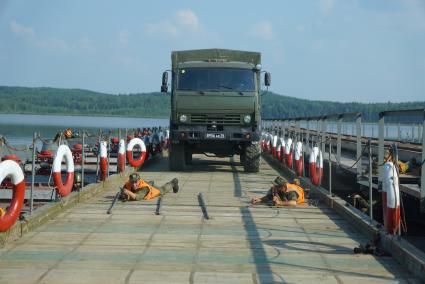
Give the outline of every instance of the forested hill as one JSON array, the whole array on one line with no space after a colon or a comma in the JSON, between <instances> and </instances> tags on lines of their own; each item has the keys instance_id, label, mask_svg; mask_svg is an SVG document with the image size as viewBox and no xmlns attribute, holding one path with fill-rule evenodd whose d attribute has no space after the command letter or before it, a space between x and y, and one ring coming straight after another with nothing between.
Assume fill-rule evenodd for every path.
<instances>
[{"instance_id":1,"label":"forested hill","mask_svg":"<svg viewBox=\"0 0 425 284\"><path fill-rule=\"evenodd\" d=\"M170 94L155 92L150 93L113 95L77 89L42 88L8 87L0 86L0 113L43 114L90 115L115 116L148 117L165 118L169 117L170 107ZM262 118L275 118L309 116L313 116L346 112L362 112L364 120L376 120L379 112L384 110L397 109L425 108L425 102L385 103L344 103L325 101L313 101L284 96L269 92L262 96Z\"/></svg>"}]
</instances>

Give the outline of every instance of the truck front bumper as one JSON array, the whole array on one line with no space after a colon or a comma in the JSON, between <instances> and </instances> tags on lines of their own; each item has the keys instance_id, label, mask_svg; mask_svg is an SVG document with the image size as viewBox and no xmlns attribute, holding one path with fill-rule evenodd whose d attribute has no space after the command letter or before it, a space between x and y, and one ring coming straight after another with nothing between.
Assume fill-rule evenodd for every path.
<instances>
[{"instance_id":1,"label":"truck front bumper","mask_svg":"<svg viewBox=\"0 0 425 284\"><path fill-rule=\"evenodd\" d=\"M234 126L224 126L222 130L207 129L207 126L185 126L179 125L177 129L171 130L172 141L186 141L196 143L196 142L213 141L245 142L255 141L259 141L260 137L259 132L254 130L251 126L246 127Z\"/></svg>"}]
</instances>

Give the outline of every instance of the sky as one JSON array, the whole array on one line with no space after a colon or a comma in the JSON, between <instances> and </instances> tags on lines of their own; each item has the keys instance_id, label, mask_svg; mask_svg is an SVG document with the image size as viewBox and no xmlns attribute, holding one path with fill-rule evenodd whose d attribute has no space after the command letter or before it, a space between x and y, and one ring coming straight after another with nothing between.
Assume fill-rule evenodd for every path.
<instances>
[{"instance_id":1,"label":"sky","mask_svg":"<svg viewBox=\"0 0 425 284\"><path fill-rule=\"evenodd\" d=\"M261 1L235 0L126 1L94 0L54 0L46 1L0 0L0 85L14 86L76 88L115 94L160 91L162 71L170 69L171 62L170 55L173 50L212 48L227 48L262 52L263 69L272 73L271 91L283 95L306 99L348 102L382 102L425 101L425 0L302 0L298 1L280 0Z\"/></svg>"}]
</instances>

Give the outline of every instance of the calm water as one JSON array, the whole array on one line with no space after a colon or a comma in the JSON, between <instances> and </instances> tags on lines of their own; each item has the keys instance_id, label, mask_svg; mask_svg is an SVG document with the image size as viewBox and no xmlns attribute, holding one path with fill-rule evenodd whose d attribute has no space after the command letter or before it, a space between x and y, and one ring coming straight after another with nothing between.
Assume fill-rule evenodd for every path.
<instances>
[{"instance_id":1,"label":"calm water","mask_svg":"<svg viewBox=\"0 0 425 284\"><path fill-rule=\"evenodd\" d=\"M5 137L10 144L15 145L27 145L31 143L34 132L38 132L43 138L53 138L58 132L67 128L80 129L85 129L94 132L100 129L109 130L111 129L115 131L119 128L123 130L128 129L149 127L168 126L169 119L132 118L120 117L100 117L78 116L35 115L4 114L0 114L0 135Z\"/></svg>"}]
</instances>

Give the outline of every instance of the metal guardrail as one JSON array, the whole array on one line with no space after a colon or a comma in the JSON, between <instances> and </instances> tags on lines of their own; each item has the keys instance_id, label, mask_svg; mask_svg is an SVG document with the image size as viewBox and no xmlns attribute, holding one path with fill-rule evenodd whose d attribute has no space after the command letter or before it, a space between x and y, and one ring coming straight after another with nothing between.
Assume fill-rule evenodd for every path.
<instances>
[{"instance_id":1,"label":"metal guardrail","mask_svg":"<svg viewBox=\"0 0 425 284\"><path fill-rule=\"evenodd\" d=\"M370 220L373 220L373 189L378 189L381 178L378 178L378 184L374 183L372 170L373 156L378 154L378 164L382 166L384 153L384 139L396 142L405 142L406 138L402 138L400 128L402 124L392 122L385 124L384 117L393 116L418 116L421 123L407 126L412 132L410 142L422 143L422 165L425 158L425 154L424 150L425 144L425 114L424 109L416 109L414 110L404 110L388 111L380 113L380 119L378 123L362 123L360 113L344 113L321 116L309 117L283 118L263 119L262 124L262 129L269 132L284 138L291 137L296 137L305 143L310 150L314 144L320 146L322 153L325 153L326 146L329 151L328 157L323 157L329 161L329 168L331 172L332 142L336 140L336 151L335 158L337 163L340 164L341 158L341 149L342 137L355 139L356 147L356 169L357 183L369 187L369 214ZM422 166L421 171L420 204L420 211L425 213L425 166ZM362 157L366 152L369 168L368 174L362 170ZM378 149L377 153L372 153L372 139L378 139ZM330 171L328 190L332 197L332 174ZM388 135L392 127L396 127L398 134L391 139L392 135ZM363 135L368 128L369 135ZM368 138L367 143L363 138ZM303 158L305 152L303 148ZM363 179L367 176L367 180ZM416 135L414 135L416 129Z\"/></svg>"},{"instance_id":2,"label":"metal guardrail","mask_svg":"<svg viewBox=\"0 0 425 284\"><path fill-rule=\"evenodd\" d=\"M16 154L22 158L24 155L26 158L22 165L23 171L28 177L28 170L26 173L26 165L31 165L31 181L29 191L29 198L25 198L29 200L29 208L21 212L27 212L32 216L34 209L34 200L41 196L36 194L36 182L35 178L37 175L36 170L37 166L36 163L38 154L37 149L40 143L48 143L53 151L57 145L58 148L61 144L76 144L81 143L82 147L81 154L81 161L76 170L81 173L81 183L78 187L73 189L78 191L83 190L85 183L85 176L87 175L86 150L89 148L95 152L100 153L100 141L107 141L107 153L108 157L107 172L107 177L109 177L110 157L112 143L111 138L116 135L119 141L122 137L121 129L115 130L111 130L105 131L100 128L97 133L81 130L75 133L75 137L64 139L64 130L59 131L54 139L42 137L40 133L34 132L31 144L18 147L11 145L5 137L0 135L0 158L5 155ZM50 188L52 193L45 193L51 197L43 200L57 201L56 189L52 181L52 170L50 170L49 178L46 187ZM96 178L95 182L99 182L99 154L98 155L96 165ZM137 129L125 130L125 139L128 133L136 134ZM162 128L163 134L165 139L165 132L168 128ZM94 146L98 142L98 149Z\"/></svg>"},{"instance_id":3,"label":"metal guardrail","mask_svg":"<svg viewBox=\"0 0 425 284\"><path fill-rule=\"evenodd\" d=\"M382 164L384 160L384 155L385 137L384 133L385 129L385 118L394 117L414 116L421 120L422 120L422 139L421 144L422 144L421 167L421 178L420 176L421 183L419 196L420 204L420 212L425 214L425 168L424 164L425 158L425 135L423 135L425 132L425 109L412 109L408 110L395 110L380 112L379 115L379 139L378 146L379 152L378 159L378 163ZM382 180L382 171L379 167L379 182L383 181Z\"/></svg>"}]
</instances>

